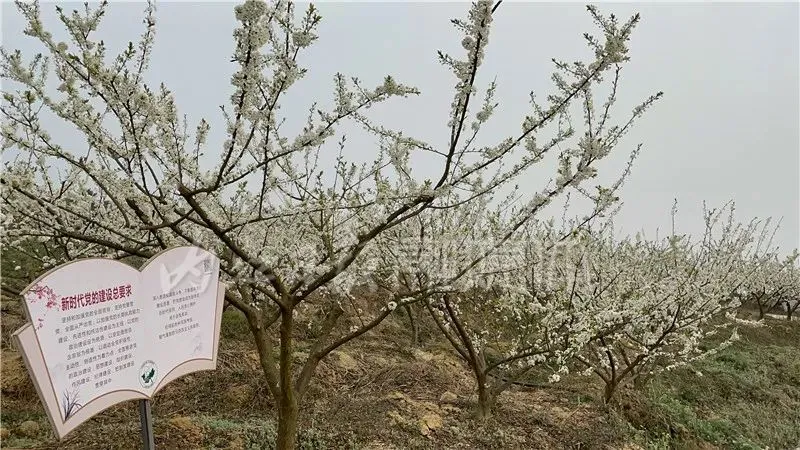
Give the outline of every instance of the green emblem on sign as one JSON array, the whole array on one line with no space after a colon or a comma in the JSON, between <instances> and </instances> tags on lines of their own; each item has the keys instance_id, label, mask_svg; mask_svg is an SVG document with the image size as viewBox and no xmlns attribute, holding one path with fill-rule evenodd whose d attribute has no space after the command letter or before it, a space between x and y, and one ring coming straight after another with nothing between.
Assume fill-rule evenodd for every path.
<instances>
[{"instance_id":1,"label":"green emblem on sign","mask_svg":"<svg viewBox=\"0 0 800 450\"><path fill-rule=\"evenodd\" d=\"M157 374L157 370L156 366L154 362L148 359L141 367L139 373L139 380L141 385L145 388L149 388L154 384Z\"/></svg>"}]
</instances>

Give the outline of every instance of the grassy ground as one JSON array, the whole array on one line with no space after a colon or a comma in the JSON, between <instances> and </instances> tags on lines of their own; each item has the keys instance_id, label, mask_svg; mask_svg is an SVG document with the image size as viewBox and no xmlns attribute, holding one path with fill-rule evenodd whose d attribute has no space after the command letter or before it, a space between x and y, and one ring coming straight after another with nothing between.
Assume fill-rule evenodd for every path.
<instances>
[{"instance_id":1,"label":"grassy ground","mask_svg":"<svg viewBox=\"0 0 800 450\"><path fill-rule=\"evenodd\" d=\"M411 350L401 320L387 322L376 335L351 345L322 364L304 411L301 444L303 449L313 449L542 448L705 448L800 448L800 322L769 320L769 326L740 328L741 340L715 357L656 378L641 392L622 392L619 405L611 409L597 402L599 387L593 378L573 380L544 389L519 389L504 393L496 417L483 424L472 419L473 385L464 367L455 359L447 346L429 335L420 349ZM237 312L225 314L219 367L215 372L197 373L174 382L158 394L153 404L157 448L273 449L275 430L271 404L262 382L247 327ZM55 442L37 397L17 354L7 346L6 336L19 325L20 318L7 306L3 312L2 389L2 448L127 449L139 447L137 406L133 401L115 406L93 418L60 443ZM441 397L445 391L456 395Z\"/></svg>"},{"instance_id":2,"label":"grassy ground","mask_svg":"<svg viewBox=\"0 0 800 450\"><path fill-rule=\"evenodd\" d=\"M741 329L742 340L714 357L697 363L692 367L665 374L649 385L644 393L644 402L636 413L628 415L629 422L645 430L649 439L654 440L659 436L673 436L687 446L693 443L733 449L753 449L769 447L776 449L800 448L800 323L770 320L767 327L745 327Z\"/></svg>"}]
</instances>

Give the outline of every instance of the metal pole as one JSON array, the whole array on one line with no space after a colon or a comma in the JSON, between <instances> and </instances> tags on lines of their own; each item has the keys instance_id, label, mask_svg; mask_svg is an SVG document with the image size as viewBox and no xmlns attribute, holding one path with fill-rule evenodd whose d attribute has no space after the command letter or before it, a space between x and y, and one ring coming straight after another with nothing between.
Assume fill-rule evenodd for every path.
<instances>
[{"instance_id":1,"label":"metal pole","mask_svg":"<svg viewBox=\"0 0 800 450\"><path fill-rule=\"evenodd\" d=\"M141 436L144 450L155 450L154 439L152 424L152 418L150 401L146 399L139 401L139 408L141 428Z\"/></svg>"}]
</instances>

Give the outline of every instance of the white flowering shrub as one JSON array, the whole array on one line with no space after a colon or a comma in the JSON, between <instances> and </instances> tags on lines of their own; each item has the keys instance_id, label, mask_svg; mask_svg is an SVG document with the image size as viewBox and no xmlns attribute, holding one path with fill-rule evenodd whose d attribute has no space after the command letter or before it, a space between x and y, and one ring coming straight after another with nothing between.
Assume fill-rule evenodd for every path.
<instances>
[{"instance_id":1,"label":"white flowering shrub","mask_svg":"<svg viewBox=\"0 0 800 450\"><path fill-rule=\"evenodd\" d=\"M154 4L146 6L142 37L113 57L97 33L108 2L68 14L55 5L70 40L58 41L43 23L39 2L16 2L17 9L27 22L26 34L44 46L46 54L28 55L4 47L0 55L0 74L4 80L1 131L6 162L0 182L3 210L3 248L23 248L27 240L53 241L63 248L62 257L95 256L147 258L163 249L182 244L198 245L219 254L227 301L245 314L254 338L266 383L278 409L278 448L295 448L299 408L319 362L335 349L374 328L397 307L457 288L458 282L558 196L576 187L601 210L613 203L616 184L591 192L580 185L596 175L595 164L608 155L632 124L661 94L656 94L635 108L629 121L614 125L607 121L622 67L628 61L627 43L639 16L622 23L588 8L600 28L601 38L585 35L592 54L589 62L555 62L554 89L542 103L531 98L531 114L521 120L521 128L492 145L477 147L475 139L496 108L492 83L481 100L475 81L489 42L492 15L499 6L483 0L471 5L467 19L452 21L464 36L462 57L439 53L440 61L456 78L445 146L432 145L373 121L367 113L374 105L420 93L390 76L374 87L339 73L333 79L334 106L328 111L312 106L304 129L295 136L285 132L280 107L282 98L307 71L298 58L316 41L320 17L313 5L296 16L293 3L248 0L234 8L239 27L235 29L230 104L221 108L226 139L221 148L209 148L210 120L188 124L166 85L150 86L144 82L157 32ZM399 283L389 283L367 302L354 302L355 289L370 282L372 270L388 263L393 273L404 273L403 258L388 261L381 251L390 245L388 232L419 220L446 224L448 211L469 216L492 202L499 188L510 185L557 149L555 180L517 203L512 213L491 230L489 250L460 257L458 269L426 272L432 277L405 291ZM348 158L349 148L341 127L349 122L373 134L378 142L369 163L357 163ZM68 124L85 137L85 147L63 146L47 131L52 116ZM314 321L307 359L294 366L297 327ZM431 179L419 179L411 163L421 155L438 160L439 174ZM588 127L584 135L576 138L568 117L571 105L582 105ZM599 109L593 105L592 90L610 74L612 98ZM337 152L335 167L322 167L319 152ZM435 227L421 242L438 244L445 231ZM58 264L58 257L41 256L44 264ZM551 137L542 139L542 130L556 129Z\"/></svg>"},{"instance_id":2,"label":"white flowering shrub","mask_svg":"<svg viewBox=\"0 0 800 450\"><path fill-rule=\"evenodd\" d=\"M475 380L478 393L478 414L484 418L490 416L500 394L513 384L522 382L534 368L543 367L552 383L568 370L568 364L572 357L591 336L572 326L573 313L570 309L570 288L588 282L584 265L591 243L573 225L566 230L557 230L549 223L533 223L527 225L520 237L496 254L481 263L472 277L473 282L465 289L431 298L426 304L428 311L442 333L470 368Z\"/></svg>"},{"instance_id":3,"label":"white flowering shrub","mask_svg":"<svg viewBox=\"0 0 800 450\"><path fill-rule=\"evenodd\" d=\"M663 239L649 240L640 235L619 239L614 237L610 221L571 221L558 228L551 223L529 222L518 239L485 259L460 284L450 284L451 291L430 296L424 303L440 330L470 368L477 385L480 415L489 416L500 394L512 384L521 382L534 372L540 377L547 373L549 382L558 382L562 376L574 370L599 377L604 383L603 400L609 402L621 384L644 381L653 373L674 368L719 351L737 338L735 328L717 342L708 338L724 333L736 324L731 319L740 303L736 295L754 274L746 261L774 250L763 244L768 227L754 220L743 225L734 221L732 204L720 209L705 212L706 233L697 241L674 232ZM473 238L485 239L492 234L469 222Z\"/></svg>"},{"instance_id":4,"label":"white flowering shrub","mask_svg":"<svg viewBox=\"0 0 800 450\"><path fill-rule=\"evenodd\" d=\"M752 258L746 262L750 267L753 273L743 287L743 295L746 303L758 310L758 319L763 320L766 314L772 311L780 305L785 307L790 318L796 307L797 301L800 297L798 286L800 256L796 251L782 259L774 252Z\"/></svg>"},{"instance_id":5,"label":"white flowering shrub","mask_svg":"<svg viewBox=\"0 0 800 450\"><path fill-rule=\"evenodd\" d=\"M603 78L592 76L594 68L602 67L607 57L607 47L623 49L639 19L638 15L621 24L614 17L604 18L593 8L588 9L603 30L608 41L604 47L588 35L587 39L597 58L593 63L556 64L558 71L552 76L560 90L569 86L563 76L584 76L586 80L575 94L583 114L584 133L578 138L567 116L545 149L537 150L535 140L528 141L530 155L523 155L523 163L515 165L509 172L509 178L524 170L526 165L541 161L544 151L556 147L560 149L555 186L534 194L521 206L514 205L521 195L516 191L492 205L487 196L479 200L474 193L495 185L499 181L479 182L465 194L459 189L439 198L434 207L379 238L385 244L383 266L397 268L392 277L382 277L382 285L387 291L413 293L413 301L422 301L440 330L475 375L478 392L480 417L488 417L498 395L548 355L563 368L577 345L556 346L542 343L554 340L550 334L563 325L562 298L534 306L542 300L528 278L519 274L519 267L533 268L534 260L519 259L526 253L533 259L529 246L545 243L523 235L540 210L557 198L573 192L590 199L592 207L589 213L566 226L559 237L550 236L552 247L613 206L618 199L615 195L630 172L631 166L641 147L634 147L624 172L609 186L596 186L596 193L584 188L583 182L597 175L592 163L610 154L627 131L662 94L655 94L634 108L624 122L614 124L611 118L612 106L616 102L620 77L627 56L615 59L613 78L609 80L610 93L599 108L595 108L594 89L602 85ZM502 347L502 355L487 364L487 351ZM473 127L476 133L494 108L489 108ZM538 115L544 117L546 110L534 103ZM556 282L557 276L548 276L548 283ZM392 248L404 249L398 257ZM465 323L464 316L470 317L470 323ZM537 334L544 329L547 337ZM499 155L488 153L492 159Z\"/></svg>"},{"instance_id":6,"label":"white flowering shrub","mask_svg":"<svg viewBox=\"0 0 800 450\"><path fill-rule=\"evenodd\" d=\"M795 251L793 264L787 269L782 282L786 287L783 292L782 299L782 305L786 314L786 318L790 321L793 320L794 314L800 307L800 258L797 257L797 251Z\"/></svg>"},{"instance_id":7,"label":"white flowering shrub","mask_svg":"<svg viewBox=\"0 0 800 450\"><path fill-rule=\"evenodd\" d=\"M675 230L665 238L649 241L639 236L619 242L607 239L608 254L619 270L611 277L592 263L591 276L602 284L576 296L594 303L588 316L592 337L576 358L587 374L595 373L605 384L603 399L609 402L619 386L630 381L644 381L650 375L659 371L668 370L717 352L737 338L735 327L719 344L710 344L709 337L726 331L735 324L729 320L741 303L735 294L753 276L743 260L761 254L758 222L754 221L744 224L734 222L734 206L730 204L718 210L705 210L706 231L700 239L694 240L689 236L676 234Z\"/></svg>"},{"instance_id":8,"label":"white flowering shrub","mask_svg":"<svg viewBox=\"0 0 800 450\"><path fill-rule=\"evenodd\" d=\"M500 394L513 384L526 384L534 368L538 377L547 374L549 382L558 382L563 374L569 373L573 358L588 345L605 322L605 305L591 297L596 294L600 299L610 280L616 281L620 267L631 262L609 252L605 241L587 228L587 224L596 222L600 210L595 210L592 214L579 220L565 221L560 228L552 222L528 222L516 238L475 265L471 273L449 291L426 299L425 305L441 332L470 368L475 380L478 393L478 414L484 418L490 416ZM492 230L498 229L498 221L490 221L483 229L481 240L491 242ZM603 221L599 230L608 231L609 222ZM473 230L482 230L473 224Z\"/></svg>"}]
</instances>

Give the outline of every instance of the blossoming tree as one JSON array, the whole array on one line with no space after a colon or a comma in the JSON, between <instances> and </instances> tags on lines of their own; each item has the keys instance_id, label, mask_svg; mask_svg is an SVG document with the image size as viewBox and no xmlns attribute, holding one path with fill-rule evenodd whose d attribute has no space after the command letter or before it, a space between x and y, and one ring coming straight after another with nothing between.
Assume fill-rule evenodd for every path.
<instances>
[{"instance_id":1,"label":"blossoming tree","mask_svg":"<svg viewBox=\"0 0 800 450\"><path fill-rule=\"evenodd\" d=\"M280 112L281 98L307 72L297 58L314 43L321 18L313 5L298 16L292 3L248 0L234 8L239 25L234 34L231 105L221 108L227 138L221 148L208 148L207 139L211 123L204 119L191 129L166 86L150 87L144 80L155 40L155 7L146 7L143 36L111 59L103 42L95 36L108 3L69 14L56 7L70 42L59 41L44 27L38 2L15 3L28 24L25 33L43 44L47 53L26 58L20 52L2 48L1 75L14 89L3 92L3 147L18 153L3 169L4 245L21 247L24 239L59 239L68 255L147 258L165 248L189 243L206 248L220 255L222 276L229 286L225 299L244 313L251 329L268 389L277 404L279 449L295 448L300 406L319 362L334 350L374 328L398 306L423 298L435 284L411 291L381 290L377 300L365 306L348 303L354 289L377 263L380 253L377 241L389 231L424 214L433 216L456 206L488 201L497 190L512 183L573 134L571 127L559 127L550 139L541 140L541 131L566 120L572 103L585 102L589 121L606 132L581 136L576 146L559 154L556 180L523 201L502 236L510 236L557 196L595 176L595 163L608 155L614 144L600 140L625 134L631 123L605 128L605 111L594 111L590 89L608 73L616 77L627 58L627 43L639 16L623 23L589 8L602 33L600 38L585 36L593 55L588 63L556 62L555 87L543 103L532 100L532 113L521 120L521 129L493 145L478 148L474 139L495 108L493 84L480 103L475 81L488 44L492 17L499 5L483 0L471 5L467 19L452 21L464 38L461 58L440 52L439 61L454 74L456 80L444 144L426 143L369 119L368 110L376 104L420 93L389 76L374 88L338 73L333 80L334 108L325 111L312 106L304 130L294 137L286 133ZM368 163L352 160L342 127L346 123L358 125L377 138L373 157ZM61 145L49 134L46 113L71 125L86 138L84 148ZM307 358L295 367L296 332L300 321L317 320ZM413 162L422 157L438 161L439 175L427 180L415 175ZM336 152L335 166L322 167L320 152ZM601 189L594 197L599 204L608 203L610 192ZM202 154L213 153L215 165L204 164ZM636 109L638 117L660 94ZM53 75L57 89L50 89Z\"/></svg>"},{"instance_id":2,"label":"blossoming tree","mask_svg":"<svg viewBox=\"0 0 800 450\"><path fill-rule=\"evenodd\" d=\"M627 382L645 381L649 375L664 370L668 370L717 352L737 338L736 329L719 344L711 345L706 338L730 328L735 323L724 318L733 315L740 303L735 294L754 274L744 262L748 257L766 253L770 248L760 246L768 227L754 220L744 224L735 222L733 205L729 204L718 210L704 210L705 233L696 241L689 236L676 234L674 227L671 234L665 238L649 241L640 236L620 242L608 239L607 244L612 250L607 253L621 269L618 277L601 276L602 269L593 263L591 273L595 280L607 280L604 287L579 293L579 297L593 303L593 337L577 358L587 373L595 373L605 384L603 399L607 402L611 400L618 387ZM678 211L673 208L673 218Z\"/></svg>"},{"instance_id":3,"label":"blossoming tree","mask_svg":"<svg viewBox=\"0 0 800 450\"><path fill-rule=\"evenodd\" d=\"M746 293L746 302L758 308L759 320L763 320L768 312L785 303L789 318L797 306L790 301L797 298L798 292L796 286L798 269L796 264L800 260L799 256L796 252L781 259L775 252L764 255L756 255L746 262L752 269L753 275L743 287Z\"/></svg>"},{"instance_id":4,"label":"blossoming tree","mask_svg":"<svg viewBox=\"0 0 800 450\"><path fill-rule=\"evenodd\" d=\"M425 305L438 328L469 367L476 382L479 418L490 417L500 395L513 384L523 384L532 369L544 366L551 375L551 380L555 382L575 351L581 349L579 333L570 333L569 287L584 282L585 271L560 271L562 264L577 263L577 268L587 255L577 248L581 242L581 230L571 229L562 235L549 224L531 223L511 246L478 266L472 277L472 282L455 292L432 297Z\"/></svg>"},{"instance_id":5,"label":"blossoming tree","mask_svg":"<svg viewBox=\"0 0 800 450\"><path fill-rule=\"evenodd\" d=\"M386 292L416 293L413 301L421 302L430 313L439 329L466 363L475 377L478 394L478 415L483 418L488 418L499 395L548 353L559 353L558 359L565 363L570 347L558 351L531 343L542 337L536 331L553 329L563 315L559 310L565 303L550 302L532 310L529 298L540 301L529 270L541 262L535 260L612 207L618 199L615 195L629 174L642 145L634 147L623 173L607 187L597 186L594 193L581 186L586 178L594 176L593 162L609 154L633 125L662 94L657 93L636 106L621 124L612 124L611 113L618 94L620 76L623 66L622 62L616 64L608 95L598 112L595 108L593 91L600 85L601 78L587 84L579 95L585 131L577 142L570 142L574 129L568 117L564 118L547 148L568 146L557 155L558 165L555 187L534 194L531 199L519 206L520 193L515 190L492 206L489 195L473 199L452 191L430 210L386 233L378 239L382 245L380 264L383 269L375 281ZM564 224L557 237L551 229L548 242L531 234L531 227L537 212L556 198L575 192L589 199L592 206L587 215ZM486 337L489 329L499 334L493 340L517 342L497 361L487 363L486 356L491 347ZM639 21L636 15L620 27L615 18L605 19L589 8L603 30L631 29ZM488 120L494 108L489 99L477 119ZM462 311L471 317L469 327L462 318ZM544 118L545 110L537 106L538 114ZM571 166L574 159L578 159L577 171ZM513 323L512 330L498 325ZM474 133L478 133L480 122L473 126ZM566 68L566 64L556 63L559 69ZM532 248L544 243L550 247ZM519 259L523 252L528 259Z\"/></svg>"},{"instance_id":6,"label":"blossoming tree","mask_svg":"<svg viewBox=\"0 0 800 450\"><path fill-rule=\"evenodd\" d=\"M590 263L608 273L618 270L621 259L604 258L602 241L593 236L592 226L605 230L609 222L598 222L599 208L587 216L563 222L561 227L556 227L553 221L527 223L518 237L507 246L475 265L470 277L453 287L453 291L431 296L424 303L438 328L469 367L474 377L478 394L478 416L485 419L491 415L500 395L513 384L531 385L529 381L532 371L548 374L550 383L558 381L561 375L568 372L573 358L596 336L598 319L605 313L602 306L582 299L579 295L599 286L590 276ZM492 231L485 231L482 239L491 242ZM497 222L484 225L485 230L498 228Z\"/></svg>"}]
</instances>

